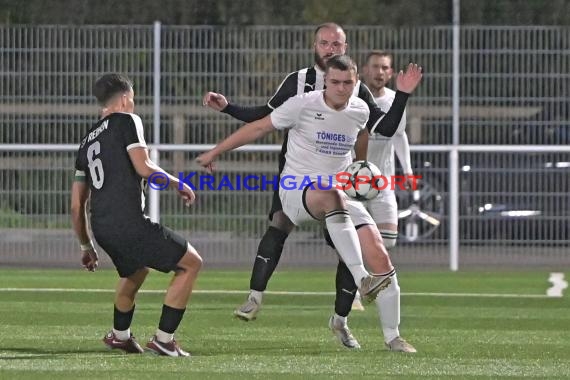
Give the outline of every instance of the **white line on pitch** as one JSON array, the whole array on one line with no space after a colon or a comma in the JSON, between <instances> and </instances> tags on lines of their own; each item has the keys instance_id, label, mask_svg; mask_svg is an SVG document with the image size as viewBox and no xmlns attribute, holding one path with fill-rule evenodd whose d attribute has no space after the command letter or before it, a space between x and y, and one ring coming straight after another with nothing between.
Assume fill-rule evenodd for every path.
<instances>
[{"instance_id":1,"label":"white line on pitch","mask_svg":"<svg viewBox=\"0 0 570 380\"><path fill-rule=\"evenodd\" d=\"M564 278L564 273L551 272L548 281L552 283L551 287L547 289L546 294L549 297L562 297L564 289L568 288L568 282Z\"/></svg>"},{"instance_id":2,"label":"white line on pitch","mask_svg":"<svg viewBox=\"0 0 570 380\"><path fill-rule=\"evenodd\" d=\"M473 293L459 293L437 292L403 292L402 296L416 296L439 297L453 297L508 298L548 298L548 295L534 294L527 294ZM79 289L61 288L0 288L0 292L36 292L40 293L44 292L89 293L114 293L115 289L87 289L83 288ZM299 296L334 296L335 292L307 292L285 291L265 291L265 294ZM242 290L194 290L193 293L200 294L248 294L250 291ZM138 293L145 294L163 294L166 290L142 290Z\"/></svg>"}]
</instances>

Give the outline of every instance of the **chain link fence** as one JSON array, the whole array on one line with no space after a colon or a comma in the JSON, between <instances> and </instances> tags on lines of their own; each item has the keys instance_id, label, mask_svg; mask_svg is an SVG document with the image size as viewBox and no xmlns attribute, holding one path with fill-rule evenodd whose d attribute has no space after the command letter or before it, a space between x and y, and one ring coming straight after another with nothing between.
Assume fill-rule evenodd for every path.
<instances>
[{"instance_id":1,"label":"chain link fence","mask_svg":"<svg viewBox=\"0 0 570 380\"><path fill-rule=\"evenodd\" d=\"M459 38L460 115L457 188L450 188L450 145L452 141L453 27L384 28L359 26L346 28L350 54L360 63L370 49L384 49L393 53L397 70L411 61L421 63L425 72L423 83L409 102L407 131L412 145L412 163L417 174L424 176L420 193L399 193L400 218L400 242L392 255L398 265L446 267L449 261L449 201L458 199L460 258L461 266L557 266L570 263L569 194L570 172L568 96L570 85L570 27L461 27ZM231 101L246 105L264 105L286 74L313 63L313 28L302 26L202 27L161 26L158 37L154 26L0 26L0 265L77 265L78 248L68 218L75 145L97 117L97 107L91 95L91 85L100 74L113 71L126 73L134 80L136 111L143 119L147 141L173 146L213 144L239 127L242 123L201 106L201 97L208 89L224 93ZM202 252L208 265L249 267L267 223L271 191L207 191L198 192L198 203L189 213L181 208L175 194L160 194L161 221L186 235ZM319 226L301 226L286 243L285 265L327 265L335 260L334 252L324 246ZM221 175L276 174L276 152L253 151L226 153L219 165ZM199 170L193 162L195 149L158 149L160 164L169 171L188 173ZM155 99L155 38L159 37L160 75L159 99ZM259 143L279 145L283 137L277 132ZM160 103L159 124L155 124L153 102Z\"/></svg>"}]
</instances>

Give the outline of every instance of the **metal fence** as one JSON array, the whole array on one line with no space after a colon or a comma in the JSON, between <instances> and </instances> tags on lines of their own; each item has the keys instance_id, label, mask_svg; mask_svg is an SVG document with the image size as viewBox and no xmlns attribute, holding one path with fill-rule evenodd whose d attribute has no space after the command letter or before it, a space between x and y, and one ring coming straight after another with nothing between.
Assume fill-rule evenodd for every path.
<instances>
[{"instance_id":1,"label":"metal fence","mask_svg":"<svg viewBox=\"0 0 570 380\"><path fill-rule=\"evenodd\" d=\"M569 193L570 169L568 94L570 86L570 27L462 27L456 35L459 49L453 51L453 27L384 28L346 27L350 53L360 62L370 48L393 51L398 69L410 61L419 62L425 69L424 82L408 103L408 128L415 171L424 177L420 193L399 193L401 239L392 256L401 265L449 267L450 242L457 241L461 266L557 266L570 263ZM146 125L146 141L154 143L154 151L164 169L187 173L198 169L191 159L207 144L212 144L242 125L228 116L200 107L204 91L217 90L240 104L264 104L287 73L312 64L312 27L180 27L156 26L2 26L0 35L0 265L76 265L78 247L69 224L69 193L76 144L97 116L97 108L89 90L94 80L104 72L117 71L126 73L135 81L136 109ZM185 234L203 253L206 264L249 266L267 222L266 217L271 198L270 192L202 191L196 206L189 212L182 210L174 194L162 193L158 204L162 221ZM327 265L335 260L333 252L324 246L318 226L301 226L286 244L285 265ZM273 175L277 167L275 151L282 138L277 132L260 142L274 145L266 152L256 148L223 156L220 174L234 175L250 173ZM454 79L459 85L458 129L453 127ZM459 59L454 78L454 53Z\"/></svg>"}]
</instances>

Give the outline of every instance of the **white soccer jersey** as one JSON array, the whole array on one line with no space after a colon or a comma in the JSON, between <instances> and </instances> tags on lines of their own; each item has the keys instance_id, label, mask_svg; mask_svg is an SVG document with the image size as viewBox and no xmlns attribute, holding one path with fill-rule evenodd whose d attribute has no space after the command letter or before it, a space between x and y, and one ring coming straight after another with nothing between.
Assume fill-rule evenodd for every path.
<instances>
[{"instance_id":1,"label":"white soccer jersey","mask_svg":"<svg viewBox=\"0 0 570 380\"><path fill-rule=\"evenodd\" d=\"M358 133L365 128L370 112L366 103L358 97L351 96L347 105L343 110L337 111L329 107L324 100L324 91L314 91L292 97L271 113L271 123L277 129L290 129L288 139L285 166L281 176L289 175L300 177L307 176L316 181L319 176L323 177L334 176L339 172L344 170L351 162L351 150L354 146Z\"/></svg>"},{"instance_id":2,"label":"white soccer jersey","mask_svg":"<svg viewBox=\"0 0 570 380\"><path fill-rule=\"evenodd\" d=\"M412 173L411 163L409 157L409 148L405 132L406 124L406 111L404 111L396 133L391 137L386 137L379 134L373 134L369 137L368 154L368 160L377 165L384 176L391 176L395 174L394 151L394 145L398 143L398 157L405 173ZM379 107L385 112L389 110L394 100L395 95L395 91L385 87L385 91L383 96L374 98Z\"/></svg>"}]
</instances>

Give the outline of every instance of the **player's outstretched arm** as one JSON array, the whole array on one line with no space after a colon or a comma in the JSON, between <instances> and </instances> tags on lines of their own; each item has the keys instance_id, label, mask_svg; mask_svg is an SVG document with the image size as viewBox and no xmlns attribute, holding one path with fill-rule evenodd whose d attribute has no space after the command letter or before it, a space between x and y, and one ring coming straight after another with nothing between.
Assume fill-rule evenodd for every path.
<instances>
[{"instance_id":1,"label":"player's outstretched arm","mask_svg":"<svg viewBox=\"0 0 570 380\"><path fill-rule=\"evenodd\" d=\"M246 124L219 143L211 150L201 154L196 158L196 162L203 167L209 168L210 166L217 157L223 153L244 145L253 142L271 132L274 131L270 116L267 116L262 119Z\"/></svg>"},{"instance_id":2,"label":"player's outstretched arm","mask_svg":"<svg viewBox=\"0 0 570 380\"><path fill-rule=\"evenodd\" d=\"M150 159L146 147L136 147L138 148L133 148L128 151L129 157L137 173L143 178L148 179L152 176L152 181L158 185L162 183L161 181L168 181L168 187L176 190L177 191L187 207L194 203L195 199L195 195L190 187L178 178L168 173ZM155 173L161 173L158 175Z\"/></svg>"},{"instance_id":3,"label":"player's outstretched arm","mask_svg":"<svg viewBox=\"0 0 570 380\"><path fill-rule=\"evenodd\" d=\"M212 92L208 92L204 95L203 100L203 106L207 106L219 112L220 112L227 107L228 103L228 102L224 95L219 93Z\"/></svg>"},{"instance_id":4,"label":"player's outstretched arm","mask_svg":"<svg viewBox=\"0 0 570 380\"><path fill-rule=\"evenodd\" d=\"M258 106L243 106L231 103L228 102L224 95L213 92L207 92L203 98L203 105L211 108L219 112L225 113L243 122L252 122L261 119L270 114L272 110L268 105Z\"/></svg>"},{"instance_id":5,"label":"player's outstretched arm","mask_svg":"<svg viewBox=\"0 0 570 380\"><path fill-rule=\"evenodd\" d=\"M419 84L423 76L422 71L422 67L414 63L410 63L407 68L405 72L401 70L398 74L396 80L396 86L398 90L406 93L411 94Z\"/></svg>"},{"instance_id":6,"label":"player's outstretched arm","mask_svg":"<svg viewBox=\"0 0 570 380\"><path fill-rule=\"evenodd\" d=\"M369 122L367 126L371 133L378 133L387 137L392 137L398 129L400 121L403 115L408 98L420 82L422 77L422 68L416 64L410 63L405 73L401 70L397 78L397 89L394 100L388 112L384 114L377 108L371 110Z\"/></svg>"}]
</instances>

